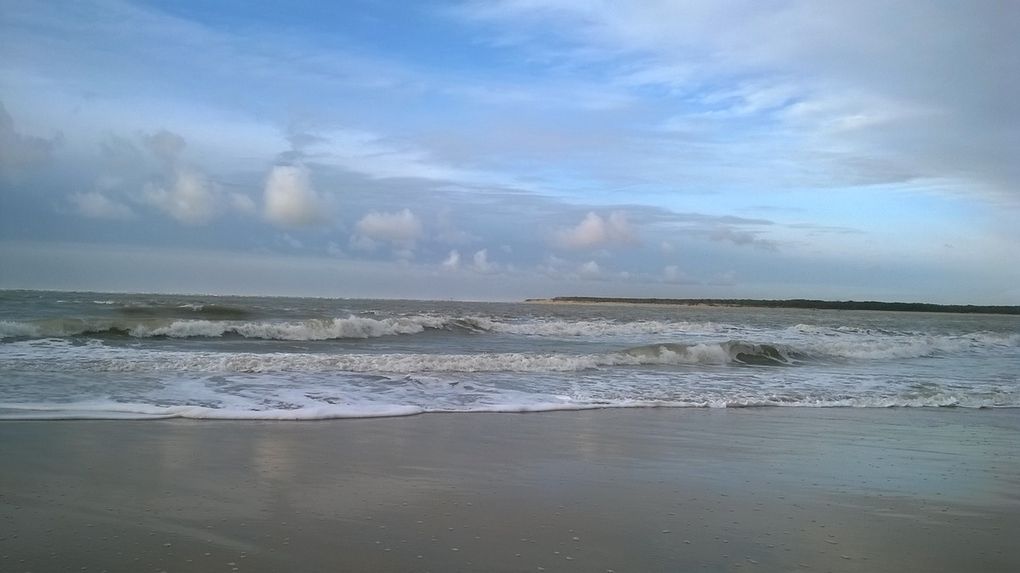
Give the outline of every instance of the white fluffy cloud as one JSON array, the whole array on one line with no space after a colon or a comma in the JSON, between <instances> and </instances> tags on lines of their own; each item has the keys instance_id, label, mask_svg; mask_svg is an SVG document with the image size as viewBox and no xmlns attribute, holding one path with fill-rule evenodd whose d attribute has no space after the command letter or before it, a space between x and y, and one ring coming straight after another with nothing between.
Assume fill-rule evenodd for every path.
<instances>
[{"instance_id":1,"label":"white fluffy cloud","mask_svg":"<svg viewBox=\"0 0 1020 573\"><path fill-rule=\"evenodd\" d=\"M250 212L249 205L244 205L244 198L251 205L251 200L237 193L224 194L218 185L203 172L187 164L182 158L187 143L183 137L176 133L164 129L144 136L142 141L151 156L159 161L164 173L160 179L148 181L143 185L142 201L162 211L182 223L194 225L207 223L227 208L240 212Z\"/></svg>"},{"instance_id":2,"label":"white fluffy cloud","mask_svg":"<svg viewBox=\"0 0 1020 573\"><path fill-rule=\"evenodd\" d=\"M321 224L325 220L322 212L323 202L312 186L307 168L300 165L276 165L270 172L267 178L264 191L265 217L272 223L280 226L297 227Z\"/></svg>"},{"instance_id":3,"label":"white fluffy cloud","mask_svg":"<svg viewBox=\"0 0 1020 573\"><path fill-rule=\"evenodd\" d=\"M422 236L423 230L421 222L417 216L407 208L395 213L379 212L370 212L360 219L356 225L356 232L362 237L376 241L388 242L393 245L411 246Z\"/></svg>"},{"instance_id":4,"label":"white fluffy cloud","mask_svg":"<svg viewBox=\"0 0 1020 573\"><path fill-rule=\"evenodd\" d=\"M562 248L571 249L588 249L609 246L622 246L633 245L637 243L637 238L629 224L625 213L617 211L605 218L593 212L589 212L581 222L574 227L560 231L555 238L556 245Z\"/></svg>"},{"instance_id":5,"label":"white fluffy cloud","mask_svg":"<svg viewBox=\"0 0 1020 573\"><path fill-rule=\"evenodd\" d=\"M171 186L167 187L152 183L146 185L144 191L144 197L147 202L165 212L181 222L189 224L199 224L207 222L217 213L217 190L203 175L197 172L183 169L176 169Z\"/></svg>"}]
</instances>

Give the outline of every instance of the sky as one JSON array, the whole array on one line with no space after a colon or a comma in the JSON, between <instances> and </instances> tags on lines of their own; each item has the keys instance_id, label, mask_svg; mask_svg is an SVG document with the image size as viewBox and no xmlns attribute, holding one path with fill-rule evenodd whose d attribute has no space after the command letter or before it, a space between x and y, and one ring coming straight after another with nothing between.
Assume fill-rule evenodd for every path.
<instances>
[{"instance_id":1,"label":"sky","mask_svg":"<svg viewBox=\"0 0 1020 573\"><path fill-rule=\"evenodd\" d=\"M0 288L492 300L570 295L743 298L810 298L1020 305L1020 4L1008 1L863 0L854 2L669 0L319 1L6 1L0 2Z\"/></svg>"}]
</instances>

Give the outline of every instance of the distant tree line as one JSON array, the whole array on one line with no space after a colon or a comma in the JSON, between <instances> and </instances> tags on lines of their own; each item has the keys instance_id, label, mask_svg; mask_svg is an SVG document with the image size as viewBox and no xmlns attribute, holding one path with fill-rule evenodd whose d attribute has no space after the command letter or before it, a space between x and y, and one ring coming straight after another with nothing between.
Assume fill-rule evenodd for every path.
<instances>
[{"instance_id":1,"label":"distant tree line","mask_svg":"<svg viewBox=\"0 0 1020 573\"><path fill-rule=\"evenodd\" d=\"M568 296L549 299L528 299L529 303L541 300L556 302L595 303L663 304L674 305L693 305L809 309L858 310L921 312L1002 314L1015 315L1020 314L1020 306L964 305L945 305L926 303L885 302L873 301L831 301L804 299L770 300L754 299L685 299L600 297Z\"/></svg>"}]
</instances>

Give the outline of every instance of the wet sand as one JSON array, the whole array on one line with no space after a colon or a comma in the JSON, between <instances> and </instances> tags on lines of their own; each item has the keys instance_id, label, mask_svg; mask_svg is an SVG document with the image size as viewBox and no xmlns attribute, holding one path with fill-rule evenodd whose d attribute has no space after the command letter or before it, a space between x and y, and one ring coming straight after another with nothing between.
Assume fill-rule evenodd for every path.
<instances>
[{"instance_id":1,"label":"wet sand","mask_svg":"<svg viewBox=\"0 0 1020 573\"><path fill-rule=\"evenodd\" d=\"M1020 571L1020 410L762 409L730 410L613 410L532 414L446 414L387 419L310 422L112 421L2 422L0 430L0 571L499 571Z\"/></svg>"}]
</instances>

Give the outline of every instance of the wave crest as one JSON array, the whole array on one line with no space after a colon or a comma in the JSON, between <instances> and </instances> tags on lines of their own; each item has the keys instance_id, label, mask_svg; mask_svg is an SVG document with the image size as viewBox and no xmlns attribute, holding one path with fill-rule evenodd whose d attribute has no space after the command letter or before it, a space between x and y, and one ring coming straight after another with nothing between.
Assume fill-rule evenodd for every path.
<instances>
[{"instance_id":1,"label":"wave crest","mask_svg":"<svg viewBox=\"0 0 1020 573\"><path fill-rule=\"evenodd\" d=\"M566 338L592 336L597 337L720 332L728 328L711 323L645 321L621 322L605 320L577 321L549 320L532 320L521 322L502 322L486 317L429 315L424 314L389 318L370 318L351 315L345 318L313 319L298 321L251 321L172 318L99 319L95 318L60 318L29 321L0 321L0 338L54 338L87 335L100 337L105 336L158 337L179 338L237 336L253 339L306 341L310 340L359 339L395 335L417 334L430 330L477 333L493 333L525 336Z\"/></svg>"},{"instance_id":2,"label":"wave crest","mask_svg":"<svg viewBox=\"0 0 1020 573\"><path fill-rule=\"evenodd\" d=\"M725 364L729 363L764 366L786 366L795 364L807 358L807 355L788 346L773 344L758 344L735 340L718 343L686 344L662 344L641 346L625 350L623 354L634 357L641 363L677 364L682 363L711 364Z\"/></svg>"},{"instance_id":3,"label":"wave crest","mask_svg":"<svg viewBox=\"0 0 1020 573\"><path fill-rule=\"evenodd\" d=\"M100 336L128 336L140 338L158 337L175 338L238 336L254 339L279 340L299 340L361 339L393 335L416 334L430 329L467 330L480 330L481 328L465 320L423 316L378 319L350 316L346 318L320 319L282 322L268 321L254 321L250 322L185 319L151 319L129 320L101 319L50 319L34 321L0 321L0 338L58 338L83 335Z\"/></svg>"}]
</instances>

